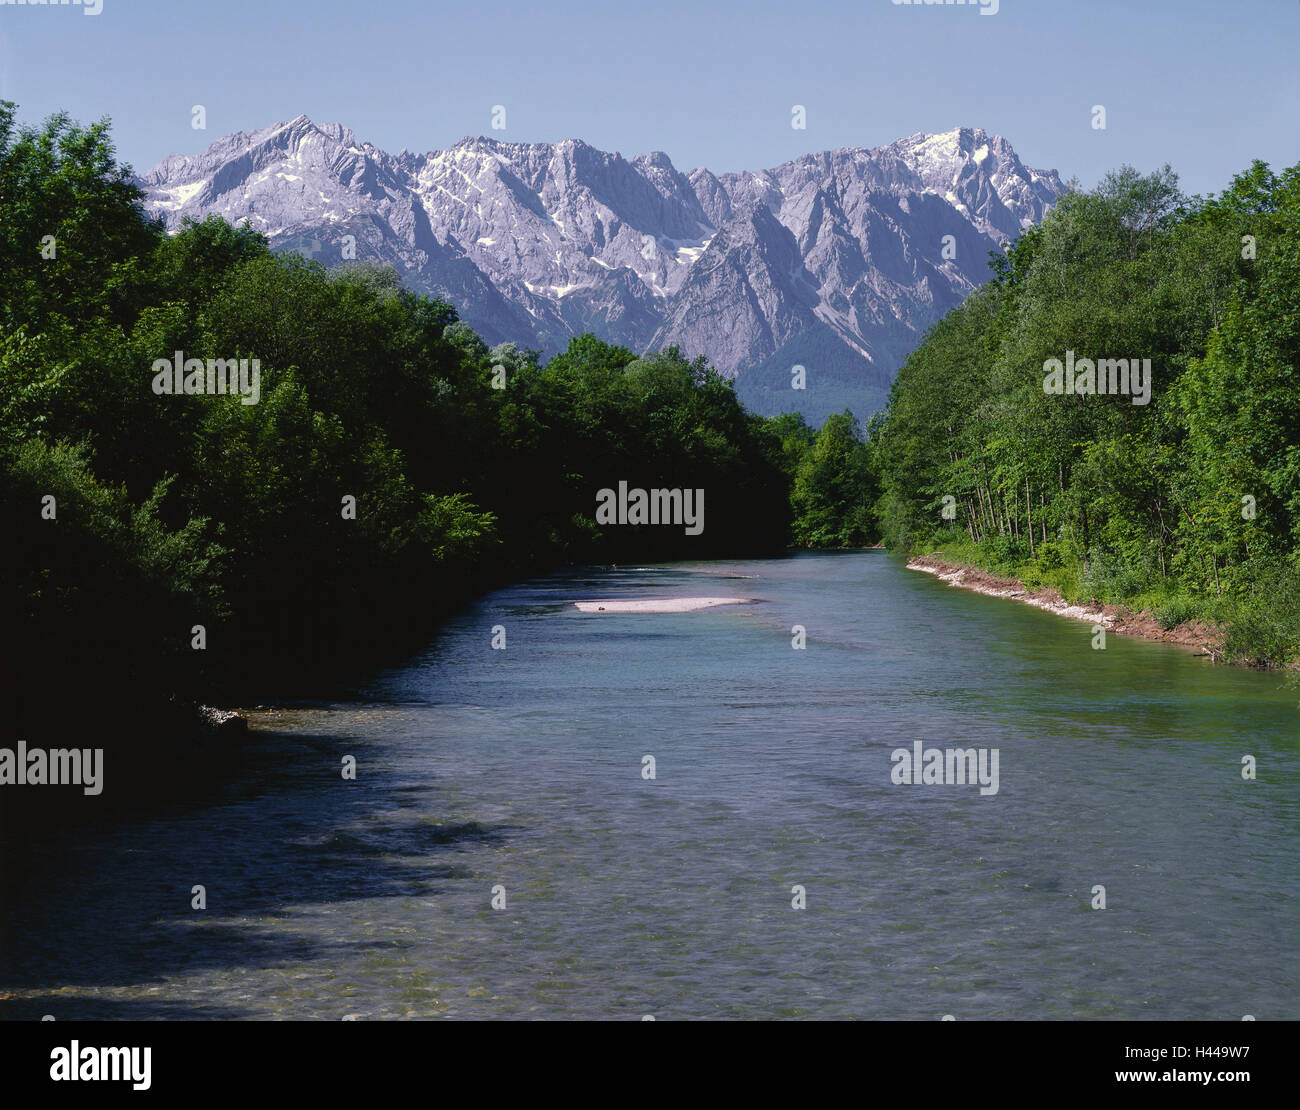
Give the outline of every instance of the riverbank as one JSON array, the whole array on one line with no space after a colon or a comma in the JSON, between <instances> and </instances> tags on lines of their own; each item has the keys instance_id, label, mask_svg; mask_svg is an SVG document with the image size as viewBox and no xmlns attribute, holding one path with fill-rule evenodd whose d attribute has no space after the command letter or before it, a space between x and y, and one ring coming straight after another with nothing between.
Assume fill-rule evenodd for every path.
<instances>
[{"instance_id":1,"label":"riverbank","mask_svg":"<svg viewBox=\"0 0 1300 1110\"><path fill-rule=\"evenodd\" d=\"M1166 629L1148 610L1135 611L1121 605L1087 606L1071 603L1055 588L1028 589L1019 579L998 576L971 565L959 563L933 553L913 557L906 563L907 569L932 574L951 585L990 596L1015 600L1067 617L1103 626L1108 633L1168 643L1188 648L1217 662L1223 659L1224 632L1221 628L1207 621L1186 621Z\"/></svg>"}]
</instances>

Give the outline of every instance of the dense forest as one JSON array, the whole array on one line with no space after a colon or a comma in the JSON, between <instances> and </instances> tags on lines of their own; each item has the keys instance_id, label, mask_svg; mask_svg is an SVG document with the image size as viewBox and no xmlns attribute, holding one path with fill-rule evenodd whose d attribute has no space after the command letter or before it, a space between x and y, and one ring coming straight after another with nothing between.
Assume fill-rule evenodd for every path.
<instances>
[{"instance_id":1,"label":"dense forest","mask_svg":"<svg viewBox=\"0 0 1300 1110\"><path fill-rule=\"evenodd\" d=\"M1055 586L1067 597L1149 611L1165 628L1201 618L1223 629L1226 657L1239 662L1286 665L1300 650L1300 166L1276 175L1258 161L1217 198L1183 197L1170 167L1144 177L1128 167L1107 176L1094 191L1071 190L1039 225L994 257L994 278L936 326L899 372L885 417L871 436L872 464L880 486L879 520L889 546L910 552L933 551L1018 578L1030 587ZM1075 359L1150 361L1149 395L1098 393L1086 377L1067 393L1053 375Z\"/></svg>"},{"instance_id":2,"label":"dense forest","mask_svg":"<svg viewBox=\"0 0 1300 1110\"><path fill-rule=\"evenodd\" d=\"M7 532L0 553L4 733L72 727L122 712L142 718L199 703L277 694L418 641L447 610L494 583L563 565L742 555L783 550L789 543L844 545L870 539L867 506L850 477L862 472L866 449L850 416L816 433L796 417L767 422L744 411L727 380L673 348L643 357L583 335L543 365L536 352L507 343L489 350L445 302L409 293L394 270L356 264L329 270L294 255L273 254L260 235L212 217L169 236L145 215L129 169L116 163L107 122L81 128L61 114L36 127L18 127L13 104L0 109L0 497ZM622 482L630 488L704 490L703 529L596 523L597 493ZM155 361L258 359L258 395L155 392Z\"/></svg>"},{"instance_id":3,"label":"dense forest","mask_svg":"<svg viewBox=\"0 0 1300 1110\"><path fill-rule=\"evenodd\" d=\"M864 430L848 411L813 429L797 414L764 419L744 411L727 379L673 348L641 356L584 334L551 359L509 343L489 349L446 302L409 293L395 270L356 263L328 270L213 217L169 235L146 215L130 169L117 163L106 121L82 128L63 115L22 128L14 104L0 103L0 504L2 729L7 734L84 726L112 709L183 717L194 704L279 695L420 642L441 615L490 585L559 567L885 544L903 553L934 551L1079 598L1149 609L1167 626L1201 617L1227 628L1227 654L1238 661L1287 664L1300 652L1300 408L1300 172L1255 165L1218 198L1184 198L1169 168L1145 177L1126 167L1089 192L1077 189L994 260L991 281L938 323L900 371L886 408ZM597 522L598 492L618 486L705 490L704 530ZM1151 360L1150 397L1044 390L1047 365L1079 359ZM175 359L258 360L257 402L236 393L158 392L154 365Z\"/></svg>"}]
</instances>

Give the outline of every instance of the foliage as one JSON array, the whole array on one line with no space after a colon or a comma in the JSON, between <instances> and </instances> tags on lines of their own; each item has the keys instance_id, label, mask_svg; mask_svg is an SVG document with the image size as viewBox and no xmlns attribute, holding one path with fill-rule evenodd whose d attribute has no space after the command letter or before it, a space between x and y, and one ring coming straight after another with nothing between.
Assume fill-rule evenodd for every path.
<instances>
[{"instance_id":1,"label":"foliage","mask_svg":"<svg viewBox=\"0 0 1300 1110\"><path fill-rule=\"evenodd\" d=\"M40 127L17 129L11 103L0 112L0 461L6 522L3 595L10 689L0 713L47 731L72 667L85 697L238 698L396 647L488 584L558 564L733 555L780 550L789 539L791 471L779 436L740 406L730 382L673 349L640 356L584 334L548 362L511 342L489 349L445 301L414 295L393 268L357 263L330 270L296 256L272 254L263 236L212 217L169 234L144 216L130 170L116 164L106 122L81 129L59 114ZM595 525L597 493L622 481L630 487L703 489L704 532L690 537L683 527ZM177 396L153 392L154 362L181 359L257 360L258 399L202 392ZM193 651L191 629L206 627L207 647ZM45 495L56 498L56 519L40 516Z\"/></svg>"},{"instance_id":2,"label":"foliage","mask_svg":"<svg viewBox=\"0 0 1300 1110\"><path fill-rule=\"evenodd\" d=\"M1108 602L1177 597L1157 614L1162 623L1226 612L1236 656L1280 665L1297 659L1300 617L1285 607L1268 616L1258 588L1265 581L1293 582L1300 522L1300 167L1277 175L1258 161L1218 198L1184 198L1169 167L1145 176L1126 166L1089 192L1072 192L994 261L994 279L936 325L899 372L884 421L870 442L881 492L876 511L888 544L908 551L933 544L945 495L955 501L956 521L987 561L1028 564L1028 578L1064 568L1077 596ZM1122 395L1047 393L1043 387L1046 360L1066 360L1071 358L1152 360L1150 404Z\"/></svg>"}]
</instances>

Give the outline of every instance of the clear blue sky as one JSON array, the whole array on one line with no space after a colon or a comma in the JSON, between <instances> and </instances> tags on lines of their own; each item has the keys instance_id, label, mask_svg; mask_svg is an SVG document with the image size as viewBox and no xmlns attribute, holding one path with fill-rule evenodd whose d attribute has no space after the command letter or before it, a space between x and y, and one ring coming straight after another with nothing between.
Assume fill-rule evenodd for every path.
<instances>
[{"instance_id":1,"label":"clear blue sky","mask_svg":"<svg viewBox=\"0 0 1300 1110\"><path fill-rule=\"evenodd\" d=\"M879 144L916 132L975 125L1007 136L1025 162L1092 185L1104 171L1127 161L1145 170L1170 161L1189 192L1217 191L1258 156L1278 169L1300 161L1300 3L1291 0L1000 0L997 15L982 15L977 7L897 6L889 0L721 4L704 0L653 0L644 4L475 0L454 4L408 0L220 0L103 0L103 13L90 17L77 7L0 7L0 97L17 101L26 122L64 108L82 122L110 115L120 157L142 172L170 152L196 152L227 132L254 129L304 113L318 122L339 121L387 151L439 149L468 134L531 142L574 137L627 156L663 149L678 168L761 169L808 151ZM193 104L207 109L207 132L190 129ZM789 126L793 104L807 107L807 130ZM1091 128L1092 105L1107 107L1107 130ZM495 104L507 107L507 130L490 129Z\"/></svg>"}]
</instances>

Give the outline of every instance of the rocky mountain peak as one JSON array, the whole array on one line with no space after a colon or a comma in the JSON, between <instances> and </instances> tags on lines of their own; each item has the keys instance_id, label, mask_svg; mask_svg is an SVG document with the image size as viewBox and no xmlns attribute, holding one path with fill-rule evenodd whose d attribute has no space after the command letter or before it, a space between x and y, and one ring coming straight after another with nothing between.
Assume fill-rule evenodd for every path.
<instances>
[{"instance_id":1,"label":"rocky mountain peak","mask_svg":"<svg viewBox=\"0 0 1300 1110\"><path fill-rule=\"evenodd\" d=\"M519 143L468 135L444 150L388 155L338 123L317 124L304 115L259 130L225 135L198 155L169 155L141 178L148 206L171 226L213 212L264 231L274 248L300 251L324 263L339 262L350 239L358 257L394 264L416 290L447 297L489 343L512 340L553 353L583 330L640 351L673 343L735 377L743 399L762 411L799 407L815 420L848 404L863 418L881 402L891 374L933 321L987 277L986 252L1040 219L1065 188L1055 172L1026 168L1005 138L971 127L911 135L882 147L814 152L766 170L716 175L703 166L683 174L661 150L626 158L571 137L552 143ZM808 391L789 391L789 367L797 362L807 369ZM940 256L947 235L957 244L955 260Z\"/></svg>"}]
</instances>

